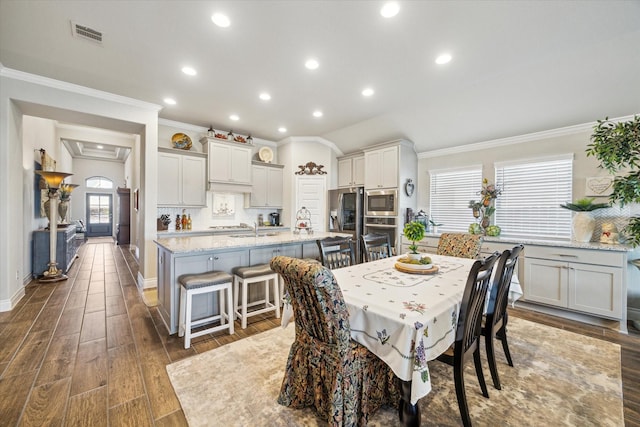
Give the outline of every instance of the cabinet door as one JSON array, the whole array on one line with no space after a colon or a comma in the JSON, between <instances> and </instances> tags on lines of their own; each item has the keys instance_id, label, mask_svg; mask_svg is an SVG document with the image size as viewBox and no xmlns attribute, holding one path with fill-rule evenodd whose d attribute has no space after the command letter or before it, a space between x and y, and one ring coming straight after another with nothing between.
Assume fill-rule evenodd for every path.
<instances>
[{"instance_id":1,"label":"cabinet door","mask_svg":"<svg viewBox=\"0 0 640 427\"><path fill-rule=\"evenodd\" d=\"M381 162L382 155L381 150L366 152L364 157L365 159L365 189L374 189L381 188L381 170L382 160Z\"/></svg>"},{"instance_id":2,"label":"cabinet door","mask_svg":"<svg viewBox=\"0 0 640 427\"><path fill-rule=\"evenodd\" d=\"M349 187L353 185L352 168L352 158L342 159L338 161L338 187Z\"/></svg>"},{"instance_id":3,"label":"cabinet door","mask_svg":"<svg viewBox=\"0 0 640 427\"><path fill-rule=\"evenodd\" d=\"M316 242L312 242L308 243L303 243L302 246L302 256L303 258L320 260L320 252Z\"/></svg>"},{"instance_id":4,"label":"cabinet door","mask_svg":"<svg viewBox=\"0 0 640 427\"><path fill-rule=\"evenodd\" d=\"M182 161L182 201L184 205L197 206L206 206L206 159L202 157L183 156ZM164 172L159 168L159 174Z\"/></svg>"},{"instance_id":5,"label":"cabinet door","mask_svg":"<svg viewBox=\"0 0 640 427\"><path fill-rule=\"evenodd\" d=\"M182 196L181 193L182 188L181 181L181 156L170 153L158 153L158 196L157 204L161 206L180 205Z\"/></svg>"},{"instance_id":6,"label":"cabinet door","mask_svg":"<svg viewBox=\"0 0 640 427\"><path fill-rule=\"evenodd\" d=\"M524 289L524 296L527 301L533 301L555 306L566 308L568 303L568 264L565 262L525 257L525 267L526 277Z\"/></svg>"},{"instance_id":7,"label":"cabinet door","mask_svg":"<svg viewBox=\"0 0 640 427\"><path fill-rule=\"evenodd\" d=\"M381 162L379 165L378 173L381 174L381 188L394 188L398 187L398 164L399 160L398 153L398 147L388 147L390 148L383 149L379 158Z\"/></svg>"},{"instance_id":8,"label":"cabinet door","mask_svg":"<svg viewBox=\"0 0 640 427\"><path fill-rule=\"evenodd\" d=\"M252 168L253 180L251 196L251 207L267 207L267 194L268 190L267 173L267 167L263 166L253 166Z\"/></svg>"},{"instance_id":9,"label":"cabinet door","mask_svg":"<svg viewBox=\"0 0 640 427\"><path fill-rule=\"evenodd\" d=\"M588 313L618 319L622 319L622 268L597 265L571 263L569 267L569 284L568 307Z\"/></svg>"},{"instance_id":10,"label":"cabinet door","mask_svg":"<svg viewBox=\"0 0 640 427\"><path fill-rule=\"evenodd\" d=\"M352 167L352 178L355 186L364 186L365 178L364 179L365 173L365 164L364 155L359 157L353 158Z\"/></svg>"},{"instance_id":11,"label":"cabinet door","mask_svg":"<svg viewBox=\"0 0 640 427\"><path fill-rule=\"evenodd\" d=\"M267 187L266 191L267 197L267 206L271 207L278 208L283 206L283 179L284 181L283 169L279 168L275 168L269 167L267 170Z\"/></svg>"},{"instance_id":12,"label":"cabinet door","mask_svg":"<svg viewBox=\"0 0 640 427\"><path fill-rule=\"evenodd\" d=\"M244 147L232 147L231 154L231 170L230 181L234 183L240 183L251 184L251 150Z\"/></svg>"},{"instance_id":13,"label":"cabinet door","mask_svg":"<svg viewBox=\"0 0 640 427\"><path fill-rule=\"evenodd\" d=\"M231 162L232 156L231 151L232 147L227 145L217 144L209 142L208 145L208 177L209 181L217 181L228 182L231 178Z\"/></svg>"}]
</instances>

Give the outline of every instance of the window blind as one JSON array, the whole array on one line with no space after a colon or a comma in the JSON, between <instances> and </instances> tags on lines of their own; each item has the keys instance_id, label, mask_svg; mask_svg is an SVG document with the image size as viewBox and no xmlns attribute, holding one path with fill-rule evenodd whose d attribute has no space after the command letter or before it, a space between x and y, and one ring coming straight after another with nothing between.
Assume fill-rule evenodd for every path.
<instances>
[{"instance_id":1,"label":"window blind","mask_svg":"<svg viewBox=\"0 0 640 427\"><path fill-rule=\"evenodd\" d=\"M469 201L479 198L478 194L482 184L482 167L478 166L469 169L453 170L438 170L430 171L430 219L440 224L439 231L454 232L467 232L469 226L474 220L471 209L469 209Z\"/></svg>"},{"instance_id":2,"label":"window blind","mask_svg":"<svg viewBox=\"0 0 640 427\"><path fill-rule=\"evenodd\" d=\"M503 236L524 237L539 239L571 239L571 211L561 208L561 204L572 201L572 171L573 155L560 156L562 157L528 161L519 163L512 162L501 164L496 164L496 186L502 189L502 194L495 200L495 224L501 227Z\"/></svg>"}]
</instances>

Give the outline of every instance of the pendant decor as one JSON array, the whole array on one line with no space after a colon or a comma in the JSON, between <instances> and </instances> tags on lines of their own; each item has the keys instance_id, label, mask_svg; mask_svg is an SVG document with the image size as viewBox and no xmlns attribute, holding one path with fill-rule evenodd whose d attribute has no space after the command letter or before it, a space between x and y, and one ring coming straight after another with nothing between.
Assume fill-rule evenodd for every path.
<instances>
[{"instance_id":1,"label":"pendant decor","mask_svg":"<svg viewBox=\"0 0 640 427\"><path fill-rule=\"evenodd\" d=\"M313 162L309 162L304 165L299 165L299 170L294 173L297 175L324 175L328 173L321 169L325 166L319 165Z\"/></svg>"}]
</instances>

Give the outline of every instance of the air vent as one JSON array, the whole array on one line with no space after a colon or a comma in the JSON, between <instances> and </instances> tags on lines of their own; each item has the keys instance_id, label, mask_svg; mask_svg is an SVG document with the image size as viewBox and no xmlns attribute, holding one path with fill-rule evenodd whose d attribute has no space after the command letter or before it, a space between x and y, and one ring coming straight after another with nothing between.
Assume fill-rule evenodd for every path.
<instances>
[{"instance_id":1,"label":"air vent","mask_svg":"<svg viewBox=\"0 0 640 427\"><path fill-rule=\"evenodd\" d=\"M103 44L102 43L103 34L101 32L86 26L81 25L76 23L72 21L71 23L73 36L94 42L99 44Z\"/></svg>"}]
</instances>

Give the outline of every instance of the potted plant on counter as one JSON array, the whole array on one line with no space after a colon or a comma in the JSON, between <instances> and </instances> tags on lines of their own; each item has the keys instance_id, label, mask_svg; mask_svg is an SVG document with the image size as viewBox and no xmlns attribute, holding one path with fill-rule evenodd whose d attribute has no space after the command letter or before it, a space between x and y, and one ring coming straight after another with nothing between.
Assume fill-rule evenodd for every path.
<instances>
[{"instance_id":1,"label":"potted plant on counter","mask_svg":"<svg viewBox=\"0 0 640 427\"><path fill-rule=\"evenodd\" d=\"M620 207L632 203L640 203L640 116L634 116L633 120L625 122L614 122L607 119L598 121L591 138L591 142L586 150L587 156L593 156L600 161L600 167L612 174L625 173L615 176L613 190L609 197L610 203L619 203ZM635 215L629 219L628 225L622 230L631 245L635 247L640 245L640 215Z\"/></svg>"},{"instance_id":2,"label":"potted plant on counter","mask_svg":"<svg viewBox=\"0 0 640 427\"><path fill-rule=\"evenodd\" d=\"M410 257L408 258L417 259L421 259L421 254L419 254L417 250L418 248L417 243L423 239L425 235L425 228L423 224L417 221L413 221L405 224L403 231L405 237L413 243L409 247L410 253L406 254Z\"/></svg>"},{"instance_id":3,"label":"potted plant on counter","mask_svg":"<svg viewBox=\"0 0 640 427\"><path fill-rule=\"evenodd\" d=\"M594 198L583 198L571 203L566 203L560 206L563 208L576 212L573 217L572 222L572 232L573 240L580 242L587 242L591 241L596 222L591 212L598 209L610 207L607 203L593 203Z\"/></svg>"}]
</instances>

